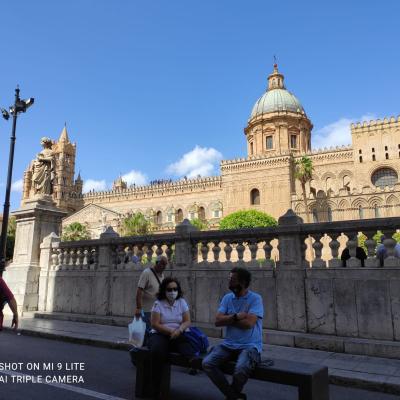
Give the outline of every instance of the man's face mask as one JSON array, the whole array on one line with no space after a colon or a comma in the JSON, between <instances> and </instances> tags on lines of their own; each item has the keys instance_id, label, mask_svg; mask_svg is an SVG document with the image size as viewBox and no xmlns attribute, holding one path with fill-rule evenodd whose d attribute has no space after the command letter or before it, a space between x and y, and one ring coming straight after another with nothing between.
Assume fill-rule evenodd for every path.
<instances>
[{"instance_id":1,"label":"man's face mask","mask_svg":"<svg viewBox=\"0 0 400 400\"><path fill-rule=\"evenodd\" d=\"M238 281L236 274L231 274L230 277L229 284L229 288L232 292L236 294L240 293L243 288Z\"/></svg>"}]
</instances>

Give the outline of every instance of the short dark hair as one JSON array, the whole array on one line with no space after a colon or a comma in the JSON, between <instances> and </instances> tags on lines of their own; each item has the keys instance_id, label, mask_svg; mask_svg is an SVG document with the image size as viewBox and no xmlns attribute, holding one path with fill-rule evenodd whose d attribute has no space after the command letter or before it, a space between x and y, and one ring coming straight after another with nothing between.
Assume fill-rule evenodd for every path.
<instances>
[{"instance_id":1,"label":"short dark hair","mask_svg":"<svg viewBox=\"0 0 400 400\"><path fill-rule=\"evenodd\" d=\"M238 276L239 282L244 283L246 289L247 288L248 288L250 284L251 280L251 274L247 269L239 267L234 267L230 272L232 273L236 273Z\"/></svg>"},{"instance_id":2,"label":"short dark hair","mask_svg":"<svg viewBox=\"0 0 400 400\"><path fill-rule=\"evenodd\" d=\"M159 287L159 291L157 294L157 298L158 300L162 300L166 299L166 290L168 285L173 282L176 283L178 290L178 294L176 299L183 297L183 292L181 288L181 286L179 282L176 278L172 277L166 277L161 283Z\"/></svg>"}]
</instances>

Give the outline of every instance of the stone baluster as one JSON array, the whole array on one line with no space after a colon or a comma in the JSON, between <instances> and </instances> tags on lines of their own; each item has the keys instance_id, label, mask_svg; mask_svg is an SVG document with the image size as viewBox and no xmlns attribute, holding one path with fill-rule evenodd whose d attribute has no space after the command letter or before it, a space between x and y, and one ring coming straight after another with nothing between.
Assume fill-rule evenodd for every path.
<instances>
[{"instance_id":1,"label":"stone baluster","mask_svg":"<svg viewBox=\"0 0 400 400\"><path fill-rule=\"evenodd\" d=\"M207 262L209 249L207 241L202 241L201 243L201 247L200 249L202 257L202 262Z\"/></svg>"},{"instance_id":2,"label":"stone baluster","mask_svg":"<svg viewBox=\"0 0 400 400\"><path fill-rule=\"evenodd\" d=\"M329 244L331 251L332 258L333 259L329 260L329 267L332 268L337 268L342 266L342 262L338 256L340 244L338 240L337 240L340 235L341 234L334 233L330 234L331 240Z\"/></svg>"},{"instance_id":3,"label":"stone baluster","mask_svg":"<svg viewBox=\"0 0 400 400\"><path fill-rule=\"evenodd\" d=\"M97 268L99 259L99 252L97 247L93 247L91 251L91 257L90 270L94 270Z\"/></svg>"},{"instance_id":4,"label":"stone baluster","mask_svg":"<svg viewBox=\"0 0 400 400\"><path fill-rule=\"evenodd\" d=\"M361 267L361 262L360 260L356 258L356 249L358 245L358 239L357 232L348 232L347 235L349 239L346 245L349 250L350 257L346 262L346 266L349 267Z\"/></svg>"},{"instance_id":5,"label":"stone baluster","mask_svg":"<svg viewBox=\"0 0 400 400\"><path fill-rule=\"evenodd\" d=\"M160 256L163 255L164 251L162 247L162 244L158 243L160 244L156 244L156 251L155 249L156 256Z\"/></svg>"},{"instance_id":6,"label":"stone baluster","mask_svg":"<svg viewBox=\"0 0 400 400\"><path fill-rule=\"evenodd\" d=\"M153 251L153 245L151 244L147 244L146 246L147 248L146 253L147 263L152 263Z\"/></svg>"},{"instance_id":7,"label":"stone baluster","mask_svg":"<svg viewBox=\"0 0 400 400\"><path fill-rule=\"evenodd\" d=\"M138 244L137 247L137 251L136 255L138 258L140 263L141 261L142 263L143 254L144 254L143 250L143 246L140 244Z\"/></svg>"},{"instance_id":8,"label":"stone baluster","mask_svg":"<svg viewBox=\"0 0 400 400\"><path fill-rule=\"evenodd\" d=\"M82 269L87 270L89 267L89 255L90 257L89 249L88 247L84 247L83 252Z\"/></svg>"},{"instance_id":9,"label":"stone baluster","mask_svg":"<svg viewBox=\"0 0 400 400\"><path fill-rule=\"evenodd\" d=\"M171 243L166 243L166 246L165 253L168 260L168 262L171 266L172 262L172 256L173 252L172 248L173 244Z\"/></svg>"},{"instance_id":10,"label":"stone baluster","mask_svg":"<svg viewBox=\"0 0 400 400\"><path fill-rule=\"evenodd\" d=\"M363 233L368 237L365 241L365 245L367 248L367 258L364 263L365 267L375 268L376 267L380 267L380 261L376 256L376 248L377 244L375 240L373 238L376 232L374 231L368 231Z\"/></svg>"},{"instance_id":11,"label":"stone baluster","mask_svg":"<svg viewBox=\"0 0 400 400\"><path fill-rule=\"evenodd\" d=\"M322 254L323 242L322 244L321 240L324 235L320 233L316 234L313 234L314 240L314 242L312 246L315 252L315 258L312 263L312 267L315 268L324 268L326 267L326 263L321 258Z\"/></svg>"},{"instance_id":12,"label":"stone baluster","mask_svg":"<svg viewBox=\"0 0 400 400\"><path fill-rule=\"evenodd\" d=\"M214 261L217 262L219 261L219 256L221 249L219 245L219 240L215 241L213 241L213 245L212 250L214 257Z\"/></svg>"},{"instance_id":13,"label":"stone baluster","mask_svg":"<svg viewBox=\"0 0 400 400\"><path fill-rule=\"evenodd\" d=\"M67 269L68 264L69 266L70 260L70 254L68 250L69 249L64 249L64 263L61 267L61 269Z\"/></svg>"},{"instance_id":14,"label":"stone baluster","mask_svg":"<svg viewBox=\"0 0 400 400\"><path fill-rule=\"evenodd\" d=\"M307 268L311 268L311 263L306 258L314 252L310 251L312 250L312 238L308 235L302 235L300 238L300 252L302 255L301 259L303 263L303 267Z\"/></svg>"},{"instance_id":15,"label":"stone baluster","mask_svg":"<svg viewBox=\"0 0 400 400\"><path fill-rule=\"evenodd\" d=\"M268 239L265 239L265 243L263 247L263 249L265 257L265 267L274 267L274 263L272 259L271 258L271 253L273 248L271 244L270 243L270 238L266 238Z\"/></svg>"},{"instance_id":16,"label":"stone baluster","mask_svg":"<svg viewBox=\"0 0 400 400\"><path fill-rule=\"evenodd\" d=\"M243 263L243 259L244 255L245 247L243 244L243 240L239 240L236 246L236 249L238 257L238 261L239 263Z\"/></svg>"},{"instance_id":17,"label":"stone baluster","mask_svg":"<svg viewBox=\"0 0 400 400\"><path fill-rule=\"evenodd\" d=\"M386 255L384 259L384 267L398 267L399 265L399 260L396 256L396 250L395 248L396 244L396 240L391 236L396 232L392 231L386 230L382 232L385 236L383 243L385 247L385 251Z\"/></svg>"},{"instance_id":18,"label":"stone baluster","mask_svg":"<svg viewBox=\"0 0 400 400\"><path fill-rule=\"evenodd\" d=\"M77 265L81 270L83 267L84 251L82 248L78 248L77 251Z\"/></svg>"},{"instance_id":19,"label":"stone baluster","mask_svg":"<svg viewBox=\"0 0 400 400\"><path fill-rule=\"evenodd\" d=\"M59 250L59 248L54 248L53 246L51 253L51 260L50 269L53 270L58 266Z\"/></svg>"},{"instance_id":20,"label":"stone baluster","mask_svg":"<svg viewBox=\"0 0 400 400\"><path fill-rule=\"evenodd\" d=\"M77 256L76 249L72 248L71 247L69 254L70 252L70 260L68 269L72 269L76 266Z\"/></svg>"},{"instance_id":21,"label":"stone baluster","mask_svg":"<svg viewBox=\"0 0 400 400\"><path fill-rule=\"evenodd\" d=\"M251 258L251 262L256 263L257 263L257 257L258 245L258 241L255 239L250 239L247 241L250 252Z\"/></svg>"},{"instance_id":22,"label":"stone baluster","mask_svg":"<svg viewBox=\"0 0 400 400\"><path fill-rule=\"evenodd\" d=\"M134 252L133 253L133 248L134 246L133 245L129 245L127 246L126 255L127 259L127 263L132 263L132 259Z\"/></svg>"},{"instance_id":23,"label":"stone baluster","mask_svg":"<svg viewBox=\"0 0 400 400\"><path fill-rule=\"evenodd\" d=\"M233 249L232 245L231 247L231 242L229 240L225 240L224 252L225 252L226 261L229 262L231 261L231 256Z\"/></svg>"},{"instance_id":24,"label":"stone baluster","mask_svg":"<svg viewBox=\"0 0 400 400\"><path fill-rule=\"evenodd\" d=\"M56 267L53 269L57 270L61 268L61 267L64 263L64 257L65 257L63 249L59 248L57 249L58 255L58 263Z\"/></svg>"}]
</instances>

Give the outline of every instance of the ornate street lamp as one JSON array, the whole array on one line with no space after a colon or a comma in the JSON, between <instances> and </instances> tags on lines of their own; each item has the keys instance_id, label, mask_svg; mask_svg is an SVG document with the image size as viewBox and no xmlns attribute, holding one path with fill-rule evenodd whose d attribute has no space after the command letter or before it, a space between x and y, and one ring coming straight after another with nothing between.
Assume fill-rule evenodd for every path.
<instances>
[{"instance_id":1,"label":"ornate street lamp","mask_svg":"<svg viewBox=\"0 0 400 400\"><path fill-rule=\"evenodd\" d=\"M6 252L7 232L9 216L11 183L14 155L14 151L16 136L16 125L18 114L22 112L25 113L28 108L34 103L34 98L30 98L22 101L19 96L20 90L17 85L15 92L15 100L14 105L9 108L9 111L2 109L1 110L2 115L5 120L8 120L11 114L13 116L12 135L11 133L10 144L9 159L7 181L3 214L3 222L1 231L0 246L0 275L1 277L5 268L6 256Z\"/></svg>"}]
</instances>

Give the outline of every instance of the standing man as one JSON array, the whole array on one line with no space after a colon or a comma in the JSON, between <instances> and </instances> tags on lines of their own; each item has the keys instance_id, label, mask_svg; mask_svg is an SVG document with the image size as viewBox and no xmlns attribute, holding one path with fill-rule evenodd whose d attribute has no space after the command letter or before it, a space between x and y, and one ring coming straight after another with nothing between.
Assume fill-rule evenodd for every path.
<instances>
[{"instance_id":1,"label":"standing man","mask_svg":"<svg viewBox=\"0 0 400 400\"><path fill-rule=\"evenodd\" d=\"M214 347L211 353L207 355L203 361L203 370L228 400L247 399L242 390L250 375L261 359L262 345L262 319L264 313L262 299L260 295L248 289L251 279L251 273L245 268L233 268L230 273L229 288L232 291L224 296L221 302L216 317L215 326L226 326L225 338L222 343ZM236 361L235 368L231 385L227 380L220 367L228 361Z\"/></svg>"},{"instance_id":2,"label":"standing man","mask_svg":"<svg viewBox=\"0 0 400 400\"><path fill-rule=\"evenodd\" d=\"M151 326L150 322L151 310L156 299L156 296L159 290L159 287L164 277L163 273L168 263L166 256L157 256L154 267L147 268L140 274L136 295L136 306L135 315L138 319L144 312L144 321L146 322L147 332Z\"/></svg>"},{"instance_id":3,"label":"standing man","mask_svg":"<svg viewBox=\"0 0 400 400\"><path fill-rule=\"evenodd\" d=\"M6 284L2 277L0 277L0 330L2 330L3 320L3 309L5 304L8 303L10 308L13 313L13 317L11 326L15 331L18 327L18 313L17 304L15 299L12 293Z\"/></svg>"}]
</instances>

